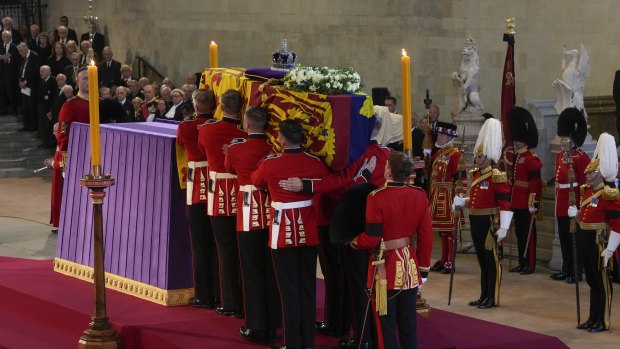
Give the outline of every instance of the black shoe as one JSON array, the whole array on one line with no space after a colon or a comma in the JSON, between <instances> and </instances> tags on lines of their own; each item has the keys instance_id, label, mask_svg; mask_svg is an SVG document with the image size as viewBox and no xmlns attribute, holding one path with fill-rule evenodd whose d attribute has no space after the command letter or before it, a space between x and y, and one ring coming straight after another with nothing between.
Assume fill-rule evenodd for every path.
<instances>
[{"instance_id":1,"label":"black shoe","mask_svg":"<svg viewBox=\"0 0 620 349\"><path fill-rule=\"evenodd\" d=\"M571 275L569 275L566 279L565 281L570 284L574 284L575 282L575 278ZM578 278L579 283L580 282L582 281L582 277L580 275Z\"/></svg>"},{"instance_id":2,"label":"black shoe","mask_svg":"<svg viewBox=\"0 0 620 349\"><path fill-rule=\"evenodd\" d=\"M444 267L443 268L443 264L439 261L437 261L430 269L430 271L442 271Z\"/></svg>"},{"instance_id":3,"label":"black shoe","mask_svg":"<svg viewBox=\"0 0 620 349\"><path fill-rule=\"evenodd\" d=\"M509 270L509 272L515 273L519 273L523 271L526 268L522 266L516 266Z\"/></svg>"},{"instance_id":4,"label":"black shoe","mask_svg":"<svg viewBox=\"0 0 620 349\"><path fill-rule=\"evenodd\" d=\"M237 318L243 318L243 316L244 316L242 311L234 310L225 310L225 309L221 307L217 307L215 310L216 314L224 316L229 316Z\"/></svg>"},{"instance_id":5,"label":"black shoe","mask_svg":"<svg viewBox=\"0 0 620 349\"><path fill-rule=\"evenodd\" d=\"M196 308L206 308L208 309L210 304L207 302L202 301L199 299L195 297L191 297L189 301L189 305Z\"/></svg>"},{"instance_id":6,"label":"black shoe","mask_svg":"<svg viewBox=\"0 0 620 349\"><path fill-rule=\"evenodd\" d=\"M486 298L482 298L482 297L478 299L470 302L467 304L470 306L476 306L476 307L478 306L486 300Z\"/></svg>"},{"instance_id":7,"label":"black shoe","mask_svg":"<svg viewBox=\"0 0 620 349\"><path fill-rule=\"evenodd\" d=\"M58 233L58 228L52 228L51 231L51 233L56 234Z\"/></svg>"},{"instance_id":8,"label":"black shoe","mask_svg":"<svg viewBox=\"0 0 620 349\"><path fill-rule=\"evenodd\" d=\"M343 334L347 334L348 330L338 329L334 328L324 321L322 321L316 320L314 326L316 331L317 331L321 334L325 335L340 338Z\"/></svg>"},{"instance_id":9,"label":"black shoe","mask_svg":"<svg viewBox=\"0 0 620 349\"><path fill-rule=\"evenodd\" d=\"M604 324L605 323L599 322L595 323L588 329L588 332L593 333L597 333L601 332L606 331L608 330Z\"/></svg>"},{"instance_id":10,"label":"black shoe","mask_svg":"<svg viewBox=\"0 0 620 349\"><path fill-rule=\"evenodd\" d=\"M594 322L590 320L587 320L586 322L579 324L576 328L578 329L587 330L592 326Z\"/></svg>"},{"instance_id":11,"label":"black shoe","mask_svg":"<svg viewBox=\"0 0 620 349\"><path fill-rule=\"evenodd\" d=\"M535 269L533 268L525 267L520 273L520 275L526 275L534 273Z\"/></svg>"},{"instance_id":12,"label":"black shoe","mask_svg":"<svg viewBox=\"0 0 620 349\"><path fill-rule=\"evenodd\" d=\"M243 326L239 328L239 336L244 340L260 344L271 344L275 336L275 331L273 331L274 335L270 335L272 331L264 330L252 330Z\"/></svg>"},{"instance_id":13,"label":"black shoe","mask_svg":"<svg viewBox=\"0 0 620 349\"><path fill-rule=\"evenodd\" d=\"M360 344L358 340L355 338L342 338L338 343L338 348L345 349L355 349L359 348L368 349L371 347L369 342L363 342Z\"/></svg>"},{"instance_id":14,"label":"black shoe","mask_svg":"<svg viewBox=\"0 0 620 349\"><path fill-rule=\"evenodd\" d=\"M571 276L568 275L568 274L561 272L557 272L559 273L554 273L550 275L550 279L551 278L554 280L564 280Z\"/></svg>"},{"instance_id":15,"label":"black shoe","mask_svg":"<svg viewBox=\"0 0 620 349\"><path fill-rule=\"evenodd\" d=\"M440 272L443 274L451 274L452 272L452 268L445 268ZM455 270L454 271L455 273Z\"/></svg>"},{"instance_id":16,"label":"black shoe","mask_svg":"<svg viewBox=\"0 0 620 349\"><path fill-rule=\"evenodd\" d=\"M497 306L492 298L488 298L481 303L478 306L479 309L484 309L489 308Z\"/></svg>"}]
</instances>

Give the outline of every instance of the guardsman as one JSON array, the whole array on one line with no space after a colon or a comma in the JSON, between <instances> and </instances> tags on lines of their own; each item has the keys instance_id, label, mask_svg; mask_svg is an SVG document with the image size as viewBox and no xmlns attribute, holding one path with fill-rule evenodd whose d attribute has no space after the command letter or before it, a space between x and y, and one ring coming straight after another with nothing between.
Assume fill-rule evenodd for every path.
<instances>
[{"instance_id":1,"label":"guardsman","mask_svg":"<svg viewBox=\"0 0 620 349\"><path fill-rule=\"evenodd\" d=\"M314 343L314 324L316 309L316 271L317 249L319 242L316 213L313 204L313 195L283 190L279 185L280 180L295 177L316 179L324 177L328 172L327 166L318 158L303 151L301 147L304 136L303 127L295 120L288 119L280 122L278 140L283 149L283 153L267 156L251 176L252 184L259 188L268 188L272 200L269 244L281 299L284 321L284 343L286 347L301 348L312 348Z\"/></svg>"},{"instance_id":2,"label":"guardsman","mask_svg":"<svg viewBox=\"0 0 620 349\"><path fill-rule=\"evenodd\" d=\"M45 159L44 164L52 170L52 182L51 205L51 212L50 223L52 226L51 233L57 233L58 231L60 216L60 211L62 199L62 193L64 181L64 159L61 151L59 145L57 145L54 155L51 159ZM53 135L58 138L58 122L53 127Z\"/></svg>"},{"instance_id":3,"label":"guardsman","mask_svg":"<svg viewBox=\"0 0 620 349\"><path fill-rule=\"evenodd\" d=\"M456 251L456 237L454 231L458 223L451 209L451 204L455 195L466 193L467 181L464 162L461 151L454 144L454 139L458 136L456 125L443 122L436 122L434 131L437 135L434 152L431 158L430 193L429 197L433 227L433 231L438 232L441 238L441 257L430 270L450 274L452 267L452 259Z\"/></svg>"},{"instance_id":4,"label":"guardsman","mask_svg":"<svg viewBox=\"0 0 620 349\"><path fill-rule=\"evenodd\" d=\"M195 114L180 123L177 132L177 143L185 148L188 160L188 166L186 180L186 196L187 213L192 244L194 291L194 298L190 299L189 304L194 307L210 309L214 309L220 305L219 273L217 255L211 222L206 213L207 195L208 164L206 155L198 148L198 136L201 125L208 121L213 119L213 112L215 108L215 96L212 90L197 90L193 96L193 102L196 110Z\"/></svg>"},{"instance_id":5,"label":"guardsman","mask_svg":"<svg viewBox=\"0 0 620 349\"><path fill-rule=\"evenodd\" d=\"M585 183L585 175L584 171L590 162L589 156L580 149L584 142L587 135L587 124L581 111L575 108L567 108L560 114L558 121L557 134L560 138L562 149L556 157L555 184L556 192L555 210L563 262L561 271L551 274L551 278L555 280L565 280L569 283L574 283L575 272L574 267L575 258L573 250L573 234L576 230L570 229L573 224L567 212L569 205L578 205L580 197L579 187ZM580 280L582 272L580 266L577 270Z\"/></svg>"},{"instance_id":6,"label":"guardsman","mask_svg":"<svg viewBox=\"0 0 620 349\"><path fill-rule=\"evenodd\" d=\"M579 225L577 232L577 243L579 247L581 261L590 290L590 308L588 320L576 327L594 333L609 330L610 326L610 316L612 297L612 285L609 273L609 260L620 243L620 193L614 184L618 171L618 163L616 147L614 137L604 132L599 138L592 160L585 170L586 176L586 184L581 187L581 197L579 208L571 205L568 209L568 216L573 217L578 217Z\"/></svg>"},{"instance_id":7,"label":"guardsman","mask_svg":"<svg viewBox=\"0 0 620 349\"><path fill-rule=\"evenodd\" d=\"M513 139L515 155L513 169L513 183L511 197L511 208L514 213L515 232L517 240L519 264L508 271L513 272L518 272L522 275L532 274L535 270L536 262L536 250L537 240L535 214L540 206L542 191L542 184L541 173L542 163L532 149L538 145L538 132L532 116L526 109L517 106L513 108L509 114L510 126L510 132Z\"/></svg>"},{"instance_id":8,"label":"guardsman","mask_svg":"<svg viewBox=\"0 0 620 349\"><path fill-rule=\"evenodd\" d=\"M267 110L260 107L250 107L244 112L243 127L248 134L247 138L237 138L227 147L225 161L226 172L237 175L238 186L237 199L238 205L236 227L238 234L239 255L243 279L243 292L245 311L245 325L239 329L239 336L246 340L263 344L271 344L275 338L276 329L281 327L281 305L274 274L270 251L268 247L270 208L270 199L266 190L254 187L251 183L251 173L257 169L259 161L272 152L272 146L264 133L269 117Z\"/></svg>"},{"instance_id":9,"label":"guardsman","mask_svg":"<svg viewBox=\"0 0 620 349\"><path fill-rule=\"evenodd\" d=\"M474 160L475 166L470 172L471 177L470 197L466 198L458 196L454 198L453 207L461 207L468 203L469 216L472 238L480 268L481 278L481 293L478 299L470 302L469 305L483 309L499 305L502 270L498 253L498 243L506 236L513 214L510 210L510 188L507 181L507 174L492 167L500 160L503 141L502 136L501 123L498 119L489 118L480 130L474 150ZM499 223L499 229L495 232L496 223Z\"/></svg>"},{"instance_id":10,"label":"guardsman","mask_svg":"<svg viewBox=\"0 0 620 349\"><path fill-rule=\"evenodd\" d=\"M321 333L331 335L340 336L339 348L358 348L360 337L362 342L361 348L369 347L369 325L365 327L363 337L362 331L367 300L364 290L366 280L368 253L364 251L358 251L342 245L342 241L349 241L362 230L358 230L353 236L336 241L333 240L334 223L339 226L346 226L356 219L358 214L363 215L363 211L343 216L332 213L329 227L319 227L321 250L319 254L319 259L325 279L325 300L324 321L316 321L315 326ZM333 196L337 197L338 203L333 209L342 204L342 190L356 184L369 183L375 187L383 186L385 179L383 171L389 155L390 149L379 144L375 139L371 139L364 153L355 161L339 172L333 172L318 180L294 178L280 181L280 185L284 190L301 191L308 193L329 193ZM351 317L356 336L352 338L347 338L348 330L347 325L349 316ZM381 127L381 122L377 120L373 129L372 138L376 137ZM357 199L359 192L357 188L354 193L350 195ZM358 203L348 202L349 206L354 206ZM353 283L357 279L364 283ZM355 229L346 229L348 233ZM382 169L377 171L373 169Z\"/></svg>"},{"instance_id":11,"label":"guardsman","mask_svg":"<svg viewBox=\"0 0 620 349\"><path fill-rule=\"evenodd\" d=\"M203 150L209 163L207 193L207 213L210 217L217 247L220 272L220 285L221 307L216 308L216 313L220 315L238 317L243 317L242 288L238 252L236 226L238 184L236 176L226 171L225 164L224 146L232 142L236 138L244 138L248 135L240 128L239 114L243 104L243 100L239 92L234 90L227 90L220 98L221 108L224 115L222 120L213 119L209 120L200 127L198 140L199 148Z\"/></svg>"},{"instance_id":12,"label":"guardsman","mask_svg":"<svg viewBox=\"0 0 620 349\"><path fill-rule=\"evenodd\" d=\"M77 96L66 101L61 108L59 115L58 124L59 134L57 138L59 148L63 157L63 164L66 165L67 152L71 125L74 122L89 123L89 101L88 76L86 67L82 67L78 71L76 75L78 90Z\"/></svg>"},{"instance_id":13,"label":"guardsman","mask_svg":"<svg viewBox=\"0 0 620 349\"><path fill-rule=\"evenodd\" d=\"M385 168L385 177L388 181L384 187L374 191L368 196L366 208L366 230L351 241L352 248L371 250L377 250L369 264L369 288L373 288L374 282L375 310L375 317L378 321L379 347L388 349L397 348L418 348L416 316L415 310L418 286L422 284L429 271L433 241L431 220L428 200L423 189L405 184L414 170L412 161L403 152L392 152Z\"/></svg>"}]
</instances>

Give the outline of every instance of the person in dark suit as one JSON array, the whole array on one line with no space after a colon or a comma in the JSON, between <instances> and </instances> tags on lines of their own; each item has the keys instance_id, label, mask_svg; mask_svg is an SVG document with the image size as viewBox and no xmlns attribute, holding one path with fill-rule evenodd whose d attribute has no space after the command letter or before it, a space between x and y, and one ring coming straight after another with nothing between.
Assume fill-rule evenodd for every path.
<instances>
[{"instance_id":1,"label":"person in dark suit","mask_svg":"<svg viewBox=\"0 0 620 349\"><path fill-rule=\"evenodd\" d=\"M52 52L52 44L49 42L47 33L41 33L38 37L38 44L34 49L34 50L39 56L41 65L45 65Z\"/></svg>"},{"instance_id":2,"label":"person in dark suit","mask_svg":"<svg viewBox=\"0 0 620 349\"><path fill-rule=\"evenodd\" d=\"M99 85L109 87L115 86L120 84L121 80L121 74L120 70L121 66L120 62L112 59L113 55L112 49L107 45L103 50L103 59L98 65L98 69Z\"/></svg>"},{"instance_id":3,"label":"person in dark suit","mask_svg":"<svg viewBox=\"0 0 620 349\"><path fill-rule=\"evenodd\" d=\"M30 34L25 41L28 45L29 48L36 51L39 46L39 41L40 29L38 25L33 23L30 27Z\"/></svg>"},{"instance_id":4,"label":"person in dark suit","mask_svg":"<svg viewBox=\"0 0 620 349\"><path fill-rule=\"evenodd\" d=\"M43 64L39 70L41 79L39 83L38 94L36 98L37 106L39 131L39 135L42 140L42 144L38 147L53 148L56 146L55 138L53 134L52 113L52 109L57 93L58 85L55 79L55 77L51 76L51 70L49 66Z\"/></svg>"},{"instance_id":5,"label":"person in dark suit","mask_svg":"<svg viewBox=\"0 0 620 349\"><path fill-rule=\"evenodd\" d=\"M22 63L18 72L19 87L22 93L21 95L23 118L23 127L20 131L37 131L37 107L36 98L40 80L39 73L40 61L37 53L29 49L26 43L22 42L17 47L22 59Z\"/></svg>"},{"instance_id":6,"label":"person in dark suit","mask_svg":"<svg viewBox=\"0 0 620 349\"><path fill-rule=\"evenodd\" d=\"M4 115L8 113L15 115L17 112L18 97L17 99L17 71L19 66L20 56L16 45L11 42L11 31L2 31L2 44L0 47L0 54L3 58L0 61L0 115Z\"/></svg>"},{"instance_id":7,"label":"person in dark suit","mask_svg":"<svg viewBox=\"0 0 620 349\"><path fill-rule=\"evenodd\" d=\"M47 59L47 64L50 68L53 75L57 76L59 74L64 73L64 68L69 65L71 65L71 61L69 59L66 55L66 48L62 43L57 41L53 44L52 49L52 53Z\"/></svg>"},{"instance_id":8,"label":"person in dark suit","mask_svg":"<svg viewBox=\"0 0 620 349\"><path fill-rule=\"evenodd\" d=\"M65 67L64 70L64 74L67 78L67 83L75 88L76 80L75 78L80 67L81 67L79 63L80 56L77 52L73 52L75 53L70 54L69 59L71 63L71 64Z\"/></svg>"},{"instance_id":9,"label":"person in dark suit","mask_svg":"<svg viewBox=\"0 0 620 349\"><path fill-rule=\"evenodd\" d=\"M412 154L413 158L418 157L421 159L424 159L423 148L424 133L417 125L418 117L416 113L412 112L411 118L412 132ZM420 187L426 191L427 181L424 176L424 169L415 169L414 172L416 176L414 183L416 186ZM389 144L388 143L388 147L398 151L403 151L403 141L393 143Z\"/></svg>"},{"instance_id":10,"label":"person in dark suit","mask_svg":"<svg viewBox=\"0 0 620 349\"><path fill-rule=\"evenodd\" d=\"M123 107L126 113L126 117L124 121L128 122L132 122L141 121L141 120L134 120L135 114L135 109L132 102L127 98L128 94L128 89L123 86L118 86L115 93L116 99Z\"/></svg>"},{"instance_id":11,"label":"person in dark suit","mask_svg":"<svg viewBox=\"0 0 620 349\"><path fill-rule=\"evenodd\" d=\"M101 58L105 44L105 36L101 33L97 32L97 28L96 24L91 22L89 25L89 32L82 34L80 38L80 42L85 41L91 41L91 35L92 37L92 47L95 53Z\"/></svg>"},{"instance_id":12,"label":"person in dark suit","mask_svg":"<svg viewBox=\"0 0 620 349\"><path fill-rule=\"evenodd\" d=\"M22 37L19 31L13 28L13 23L12 18L7 16L2 19L3 30L11 32L11 34L12 42L16 45L18 45L21 41L22 43Z\"/></svg>"},{"instance_id":13,"label":"person in dark suit","mask_svg":"<svg viewBox=\"0 0 620 349\"><path fill-rule=\"evenodd\" d=\"M51 111L51 117L52 115L51 124L53 125L58 122L58 117L63 104L67 101L68 97L67 96L66 89L70 89L72 93L73 89L70 85L67 85L67 77L63 74L58 74L56 77L57 89Z\"/></svg>"},{"instance_id":14,"label":"person in dark suit","mask_svg":"<svg viewBox=\"0 0 620 349\"><path fill-rule=\"evenodd\" d=\"M77 42L77 36L76 31L68 27L69 23L68 17L63 15L60 19L60 25L66 27L67 29L67 39L70 40ZM57 34L56 37L58 37Z\"/></svg>"}]
</instances>

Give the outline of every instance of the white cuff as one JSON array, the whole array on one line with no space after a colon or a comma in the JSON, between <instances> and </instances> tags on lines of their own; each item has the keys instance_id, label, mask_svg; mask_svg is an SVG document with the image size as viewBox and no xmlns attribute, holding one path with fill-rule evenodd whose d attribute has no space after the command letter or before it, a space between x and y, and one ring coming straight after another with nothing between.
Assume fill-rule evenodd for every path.
<instances>
[{"instance_id":1,"label":"white cuff","mask_svg":"<svg viewBox=\"0 0 620 349\"><path fill-rule=\"evenodd\" d=\"M508 230L510 226L511 221L513 216L513 212L511 211L500 211L500 228Z\"/></svg>"},{"instance_id":2,"label":"white cuff","mask_svg":"<svg viewBox=\"0 0 620 349\"><path fill-rule=\"evenodd\" d=\"M610 234L606 249L607 249L613 252L617 249L620 244L620 233L611 230Z\"/></svg>"}]
</instances>

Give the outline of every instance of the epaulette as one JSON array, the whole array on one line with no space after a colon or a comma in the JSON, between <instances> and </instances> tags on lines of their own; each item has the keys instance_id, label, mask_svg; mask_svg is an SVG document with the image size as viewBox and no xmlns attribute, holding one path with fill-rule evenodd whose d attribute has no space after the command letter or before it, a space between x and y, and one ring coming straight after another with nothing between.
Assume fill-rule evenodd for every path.
<instances>
[{"instance_id":1,"label":"epaulette","mask_svg":"<svg viewBox=\"0 0 620 349\"><path fill-rule=\"evenodd\" d=\"M75 96L73 96L69 98L64 102L67 103L68 103L76 99L77 97Z\"/></svg>"},{"instance_id":2,"label":"epaulette","mask_svg":"<svg viewBox=\"0 0 620 349\"><path fill-rule=\"evenodd\" d=\"M497 169L493 169L492 182L495 183L503 183L507 182L507 176L506 172L501 171Z\"/></svg>"},{"instance_id":3,"label":"epaulette","mask_svg":"<svg viewBox=\"0 0 620 349\"><path fill-rule=\"evenodd\" d=\"M235 138L231 141L230 145L241 144L246 142L246 139L244 138Z\"/></svg>"},{"instance_id":4,"label":"epaulette","mask_svg":"<svg viewBox=\"0 0 620 349\"><path fill-rule=\"evenodd\" d=\"M282 155L278 153L274 153L274 154L267 155L265 158L265 160L273 159L277 158L281 156Z\"/></svg>"},{"instance_id":5,"label":"epaulette","mask_svg":"<svg viewBox=\"0 0 620 349\"><path fill-rule=\"evenodd\" d=\"M416 189L423 191L424 191L424 189L418 186L416 186L412 184L407 184L408 187Z\"/></svg>"},{"instance_id":6,"label":"epaulette","mask_svg":"<svg viewBox=\"0 0 620 349\"><path fill-rule=\"evenodd\" d=\"M378 188L372 191L369 195L375 196L373 195L375 195L381 191L387 189L385 188L389 188L387 186L383 186L383 187Z\"/></svg>"},{"instance_id":7,"label":"epaulette","mask_svg":"<svg viewBox=\"0 0 620 349\"><path fill-rule=\"evenodd\" d=\"M604 187L603 198L606 200L616 200L620 198L620 191L616 188L608 186L606 186Z\"/></svg>"},{"instance_id":8,"label":"epaulette","mask_svg":"<svg viewBox=\"0 0 620 349\"><path fill-rule=\"evenodd\" d=\"M208 119L203 123L206 124L214 124L220 121L221 120L217 119L213 118L214 119Z\"/></svg>"},{"instance_id":9,"label":"epaulette","mask_svg":"<svg viewBox=\"0 0 620 349\"><path fill-rule=\"evenodd\" d=\"M579 187L580 195L581 196L583 196L584 195L586 190L588 187L588 185L587 184L583 184Z\"/></svg>"}]
</instances>

